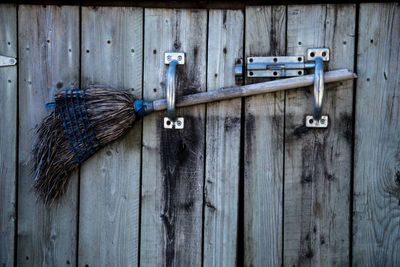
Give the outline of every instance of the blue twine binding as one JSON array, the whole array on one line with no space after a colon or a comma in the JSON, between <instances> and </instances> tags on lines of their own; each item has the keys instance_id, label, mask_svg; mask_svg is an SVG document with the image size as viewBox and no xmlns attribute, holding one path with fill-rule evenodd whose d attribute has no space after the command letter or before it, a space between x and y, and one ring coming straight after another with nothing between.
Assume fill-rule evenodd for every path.
<instances>
[{"instance_id":1,"label":"blue twine binding","mask_svg":"<svg viewBox=\"0 0 400 267\"><path fill-rule=\"evenodd\" d=\"M45 104L45 108L47 109L55 107L57 107L57 104L54 102L49 102Z\"/></svg>"},{"instance_id":2,"label":"blue twine binding","mask_svg":"<svg viewBox=\"0 0 400 267\"><path fill-rule=\"evenodd\" d=\"M78 122L76 117L74 105L73 98L73 93L75 90L76 89L72 89L70 92L71 103L73 115L75 123L79 137L82 143L82 145L86 153L86 155L87 153L89 158L91 154L90 153L87 149L85 145L84 141L82 137Z\"/></svg>"},{"instance_id":3,"label":"blue twine binding","mask_svg":"<svg viewBox=\"0 0 400 267\"><path fill-rule=\"evenodd\" d=\"M75 150L69 137L67 125L66 123L62 109L62 107L54 102L48 102L50 103L46 103L45 106L47 108L57 107L59 109L63 122L64 128L68 142L73 153L75 158L76 158L77 162L80 163L80 161L78 156L75 151Z\"/></svg>"},{"instance_id":4,"label":"blue twine binding","mask_svg":"<svg viewBox=\"0 0 400 267\"><path fill-rule=\"evenodd\" d=\"M83 159L87 159L86 158L83 154L79 147L79 142L78 144L77 139L74 132L71 118L69 112L69 108L67 98L68 93L69 89L66 89L65 91L65 95L64 97L65 101L66 111L70 125L71 130L75 143L75 144L80 155Z\"/></svg>"},{"instance_id":5,"label":"blue twine binding","mask_svg":"<svg viewBox=\"0 0 400 267\"><path fill-rule=\"evenodd\" d=\"M80 89L66 89L64 97L65 105L65 110L68 118L68 122L64 115L63 109L60 105L55 102L49 102L45 104L46 109L56 107L59 109L63 122L65 132L68 142L73 153L78 163L81 162L79 157L75 150L77 150L80 156L85 160L87 157L83 154L81 150L73 128L73 123L69 111L68 98L68 93L71 99L71 104L75 125L77 129L79 136L80 140L82 141L82 145L88 157L92 154L86 147L82 136L80 131L77 117L75 112L75 108L73 100L73 93L75 90L75 94L79 116L83 124L83 128L85 135L87 141L90 147L90 150L94 152L97 150L89 137L85 122L85 119L89 127L96 144L100 147L100 143L97 139L92 125L89 120L87 112L85 96L85 89L82 90L82 95L84 110L84 117L82 114L79 101L79 97ZM75 142L76 148L74 146L69 136L67 123L70 123L70 128Z\"/></svg>"},{"instance_id":6,"label":"blue twine binding","mask_svg":"<svg viewBox=\"0 0 400 267\"><path fill-rule=\"evenodd\" d=\"M84 127L83 127L86 138L87 141L89 145L92 152L95 152L95 150L91 141L88 135L86 125L84 121L80 107L79 99L80 89L77 89L76 92L76 99L78 108L78 112L81 120Z\"/></svg>"},{"instance_id":7,"label":"blue twine binding","mask_svg":"<svg viewBox=\"0 0 400 267\"><path fill-rule=\"evenodd\" d=\"M88 131L86 127L85 120L91 131L93 138L96 142L97 146L100 147L101 145L97 139L92 125L89 120L86 105L85 92L86 88L82 90L82 95L84 111L84 115L83 117L79 102L79 97L80 89L66 89L64 97L65 107L65 111L67 114L68 120L65 118L62 106L61 106L55 102L49 102L44 106L48 109L49 108L57 107L60 112L63 121L65 134L67 137L68 143L77 162L80 163L79 154L84 160L87 158L86 155L89 157L97 150L89 136ZM68 93L71 99L72 113L74 117L74 121L79 135L80 140L82 141L82 145L85 150L85 156L79 147L78 139L76 138L72 120L69 112L68 99ZM74 102L73 97L74 99L73 92L77 92L75 94L77 106L79 117L83 124L83 130L85 134L86 139L91 151L88 150L83 139L79 126L78 120L76 115ZM71 139L68 132L68 124L69 122L72 134L74 139L76 148L75 148ZM78 153L75 152L78 151Z\"/></svg>"}]
</instances>

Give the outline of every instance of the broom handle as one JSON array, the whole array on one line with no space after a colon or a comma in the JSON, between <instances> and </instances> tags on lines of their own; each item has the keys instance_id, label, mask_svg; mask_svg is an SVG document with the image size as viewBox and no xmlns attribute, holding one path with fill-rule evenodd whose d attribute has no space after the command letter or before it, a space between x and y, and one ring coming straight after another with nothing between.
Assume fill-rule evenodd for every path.
<instances>
[{"instance_id":1,"label":"broom handle","mask_svg":"<svg viewBox=\"0 0 400 267\"><path fill-rule=\"evenodd\" d=\"M270 81L246 85L226 88L222 88L215 90L183 96L177 99L176 106L179 107L183 107L230 99L235 98L268 93L314 85L314 74L307 75L291 78ZM330 71L324 73L324 79L325 83L330 83L357 78L356 74L346 69L340 69L338 70ZM167 105L166 98L152 101L154 111L158 111L165 110Z\"/></svg>"}]
</instances>

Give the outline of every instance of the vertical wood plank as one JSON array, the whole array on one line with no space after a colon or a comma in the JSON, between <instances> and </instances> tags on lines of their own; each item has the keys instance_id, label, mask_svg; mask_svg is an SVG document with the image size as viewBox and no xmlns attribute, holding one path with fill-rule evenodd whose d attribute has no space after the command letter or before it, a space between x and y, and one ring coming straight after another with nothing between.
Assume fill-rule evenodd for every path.
<instances>
[{"instance_id":1,"label":"vertical wood plank","mask_svg":"<svg viewBox=\"0 0 400 267\"><path fill-rule=\"evenodd\" d=\"M62 90L66 88L77 87L79 82L79 7L68 6L31 6L21 5L18 10L19 28L19 119L18 204L18 243L17 266L62 266L75 263L76 255L76 236L77 196L77 177L76 172L71 178L64 195L50 208L44 207L41 201L36 201L37 197L32 190L33 183L31 151L35 140L35 126L40 123L47 113L44 106L46 102L51 101L56 90Z\"/></svg>"},{"instance_id":2,"label":"vertical wood plank","mask_svg":"<svg viewBox=\"0 0 400 267\"><path fill-rule=\"evenodd\" d=\"M283 181L283 153L284 107L284 92L276 93L245 98L245 109L244 182L244 220L245 226L244 231L244 262L245 266L280 266L282 262L282 215ZM284 55L285 51L286 15L286 6L264 6L262 7L246 7L246 36L245 53L246 57L253 56L261 56ZM246 83L261 82L267 79L246 79Z\"/></svg>"},{"instance_id":3,"label":"vertical wood plank","mask_svg":"<svg viewBox=\"0 0 400 267\"><path fill-rule=\"evenodd\" d=\"M89 159L81 168L79 239L79 265L100 266L137 266L138 260L138 239L140 178L141 138L141 121L139 120L128 134L121 139L105 147ZM137 98L141 98L142 62L143 10L139 8L82 7L82 42L81 46L82 60L81 74L83 88L92 85L101 85L130 91Z\"/></svg>"},{"instance_id":4,"label":"vertical wood plank","mask_svg":"<svg viewBox=\"0 0 400 267\"><path fill-rule=\"evenodd\" d=\"M0 266L14 266L14 256L16 208L16 170L17 120L17 67L13 66L0 68L0 114L2 114L0 118L0 130L1 134L0 141L0 234ZM0 55L15 57L17 56L17 19L16 6L11 4L0 4Z\"/></svg>"},{"instance_id":5,"label":"vertical wood plank","mask_svg":"<svg viewBox=\"0 0 400 267\"><path fill-rule=\"evenodd\" d=\"M349 266L349 218L350 196L352 129L352 109L353 91L352 80L326 86L323 114L329 114L329 129L315 129L305 128L305 114L312 114L314 105L313 100L312 87L289 91L286 96L285 161L284 237L284 265L291 266ZM355 5L303 5L303 6L288 6L287 55L305 55L307 48L318 47L330 47L330 59L327 69L347 68L352 70L354 57L355 13Z\"/></svg>"},{"instance_id":6,"label":"vertical wood plank","mask_svg":"<svg viewBox=\"0 0 400 267\"><path fill-rule=\"evenodd\" d=\"M400 266L400 123L400 52L399 48L400 32L400 3L387 3L385 4L360 4L359 31L357 65L357 72L359 76L357 81L355 158L354 173L353 244L353 266Z\"/></svg>"},{"instance_id":7,"label":"vertical wood plank","mask_svg":"<svg viewBox=\"0 0 400 267\"><path fill-rule=\"evenodd\" d=\"M144 266L201 266L202 223L204 159L205 109L204 105L180 109L177 113L185 118L185 130L173 130L163 129L163 118L166 112L160 112L147 116L144 120L143 151L141 237L140 264ZM173 51L181 51L186 53L186 62L184 66L177 66L177 96L181 95L204 91L206 87L206 54L207 10L165 9L145 9L144 84L144 99L149 100L165 97L165 89L166 73L168 66L164 64L164 52Z\"/></svg>"},{"instance_id":8,"label":"vertical wood plank","mask_svg":"<svg viewBox=\"0 0 400 267\"><path fill-rule=\"evenodd\" d=\"M241 98L223 102L207 104L206 147L205 183L204 195L205 202L204 209L204 249L203 262L204 266L236 266L238 211L238 204L240 153L241 116ZM243 32L244 20L243 11L225 10L209 10L209 16L207 86L207 90L211 90L235 85L235 78L233 70L235 59L243 57Z\"/></svg>"}]
</instances>

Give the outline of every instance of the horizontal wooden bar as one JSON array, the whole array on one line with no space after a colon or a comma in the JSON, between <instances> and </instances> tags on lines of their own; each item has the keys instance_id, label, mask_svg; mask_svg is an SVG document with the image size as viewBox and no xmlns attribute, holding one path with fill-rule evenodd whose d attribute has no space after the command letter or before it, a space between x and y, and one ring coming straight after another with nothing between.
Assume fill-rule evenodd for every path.
<instances>
[{"instance_id":1,"label":"horizontal wooden bar","mask_svg":"<svg viewBox=\"0 0 400 267\"><path fill-rule=\"evenodd\" d=\"M269 93L284 90L304 87L313 85L314 79L314 74L313 74L303 76L276 80L242 86L239 86L227 88L223 88L216 90L183 96L177 99L176 107L182 107L229 99L259 94ZM326 72L324 76L325 83L331 83L356 78L356 74L346 69L337 70ZM166 99L161 99L153 101L154 111L166 110Z\"/></svg>"}]
</instances>

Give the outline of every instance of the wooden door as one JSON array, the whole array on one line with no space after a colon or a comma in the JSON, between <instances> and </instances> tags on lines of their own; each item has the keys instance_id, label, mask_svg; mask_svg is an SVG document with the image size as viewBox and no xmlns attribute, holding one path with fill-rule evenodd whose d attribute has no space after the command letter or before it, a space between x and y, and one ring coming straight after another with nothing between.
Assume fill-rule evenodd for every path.
<instances>
[{"instance_id":1,"label":"wooden door","mask_svg":"<svg viewBox=\"0 0 400 267\"><path fill-rule=\"evenodd\" d=\"M400 180L399 155L400 139L398 134L400 73L399 69L400 7L398 3L372 4L339 4L283 5L248 6L236 9L210 9L139 7L107 7L0 4L0 54L18 58L18 66L0 67L0 149L0 266L342 266L396 266L400 264L399 219ZM327 85L323 113L329 114L329 128L311 129L304 126L305 115L313 112L313 96L311 87L230 100L178 109L178 114L185 119L185 130L167 130L162 127L166 112L157 112L138 120L126 136L106 146L72 174L65 194L50 207L45 207L32 190L33 183L31 150L35 140L35 127L48 112L44 107L58 90L101 86L126 90L138 99L153 100L165 97L167 67L163 59L165 52L185 51L186 64L177 68L177 96L236 85L234 66L239 58L279 55L304 56L307 48L330 47L330 61L325 64L325 70L344 68L358 72L358 79ZM243 85L269 80L265 78L249 78L244 75Z\"/></svg>"}]
</instances>

